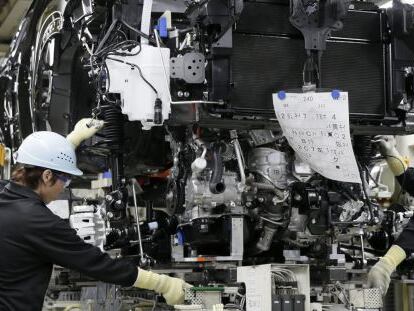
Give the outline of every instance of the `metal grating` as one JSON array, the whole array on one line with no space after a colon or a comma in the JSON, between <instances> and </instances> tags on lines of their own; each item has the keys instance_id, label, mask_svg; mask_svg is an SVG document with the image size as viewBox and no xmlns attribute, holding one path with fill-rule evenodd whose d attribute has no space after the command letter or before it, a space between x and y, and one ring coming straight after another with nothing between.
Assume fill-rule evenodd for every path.
<instances>
[{"instance_id":1,"label":"metal grating","mask_svg":"<svg viewBox=\"0 0 414 311\"><path fill-rule=\"evenodd\" d=\"M302 38L302 34L289 22L290 9L289 8L289 1L284 1L254 2L246 1L240 19L237 24L236 32L243 33L273 35L281 35ZM332 37L337 37L346 38L352 40L364 40L378 42L382 41L381 26L381 15L376 12L363 11L356 11L350 10L344 20L344 26L342 30L332 33Z\"/></svg>"},{"instance_id":2,"label":"metal grating","mask_svg":"<svg viewBox=\"0 0 414 311\"><path fill-rule=\"evenodd\" d=\"M240 111L274 114L272 102L272 93L281 90L286 90L294 88L300 88L302 84L302 70L305 59L304 41L300 40L276 37L243 34L235 33L232 63L232 69L233 87L231 100L233 108ZM349 92L350 102L350 114L374 115L383 116L385 112L386 95L384 88L384 76L383 47L380 43L368 44L337 42L328 42L326 50L322 58L321 71L322 87L339 89Z\"/></svg>"},{"instance_id":3,"label":"metal grating","mask_svg":"<svg viewBox=\"0 0 414 311\"><path fill-rule=\"evenodd\" d=\"M381 290L377 288L371 288L367 289L354 289L350 290L350 302L354 307L359 308L364 308L373 309L382 308L383 306L383 302L382 297Z\"/></svg>"},{"instance_id":4,"label":"metal grating","mask_svg":"<svg viewBox=\"0 0 414 311\"><path fill-rule=\"evenodd\" d=\"M221 291L195 291L190 288L186 289L185 290L185 301L187 301L191 303L191 305L200 305L204 307L205 308L212 308L213 305L221 304Z\"/></svg>"}]
</instances>

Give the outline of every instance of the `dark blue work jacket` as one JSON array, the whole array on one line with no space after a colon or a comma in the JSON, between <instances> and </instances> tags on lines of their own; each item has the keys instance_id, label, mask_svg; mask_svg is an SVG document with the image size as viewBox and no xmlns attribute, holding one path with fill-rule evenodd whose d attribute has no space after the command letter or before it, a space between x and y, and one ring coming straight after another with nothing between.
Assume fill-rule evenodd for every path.
<instances>
[{"instance_id":1,"label":"dark blue work jacket","mask_svg":"<svg viewBox=\"0 0 414 311\"><path fill-rule=\"evenodd\" d=\"M0 311L41 311L45 294L50 280L53 264L73 269L101 281L127 286L132 286L137 278L137 267L129 261L112 259L98 248L84 242L69 225L68 223L51 212L36 193L28 188L11 182L6 185L0 183Z\"/></svg>"}]
</instances>

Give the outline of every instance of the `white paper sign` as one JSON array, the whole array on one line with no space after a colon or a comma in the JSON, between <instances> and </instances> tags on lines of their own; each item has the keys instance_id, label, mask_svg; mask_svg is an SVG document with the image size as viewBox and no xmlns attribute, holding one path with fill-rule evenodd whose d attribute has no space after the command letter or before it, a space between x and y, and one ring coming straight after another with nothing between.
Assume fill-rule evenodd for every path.
<instances>
[{"instance_id":1,"label":"white paper sign","mask_svg":"<svg viewBox=\"0 0 414 311\"><path fill-rule=\"evenodd\" d=\"M359 172L352 146L350 135L348 99L348 93L338 91L319 93L285 93L283 91L273 95L273 102L276 115L285 136L291 146L303 161L307 162L311 168L320 174L329 179L345 182L361 183Z\"/></svg>"}]
</instances>

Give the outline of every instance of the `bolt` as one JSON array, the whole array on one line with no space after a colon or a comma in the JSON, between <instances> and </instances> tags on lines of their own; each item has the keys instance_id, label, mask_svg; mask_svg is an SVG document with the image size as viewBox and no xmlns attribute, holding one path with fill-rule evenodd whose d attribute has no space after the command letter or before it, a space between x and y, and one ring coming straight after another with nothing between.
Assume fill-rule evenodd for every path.
<instances>
[{"instance_id":1,"label":"bolt","mask_svg":"<svg viewBox=\"0 0 414 311\"><path fill-rule=\"evenodd\" d=\"M262 203L265 201L263 197L259 197L258 200L261 204Z\"/></svg>"},{"instance_id":2,"label":"bolt","mask_svg":"<svg viewBox=\"0 0 414 311\"><path fill-rule=\"evenodd\" d=\"M114 208L119 210L123 208L124 206L123 202L121 200L117 200L114 205Z\"/></svg>"},{"instance_id":3,"label":"bolt","mask_svg":"<svg viewBox=\"0 0 414 311\"><path fill-rule=\"evenodd\" d=\"M188 98L190 95L191 94L187 91L185 92L184 93L184 97Z\"/></svg>"},{"instance_id":4,"label":"bolt","mask_svg":"<svg viewBox=\"0 0 414 311\"><path fill-rule=\"evenodd\" d=\"M183 98L184 93L182 91L178 91L177 94L177 96L181 98L182 96Z\"/></svg>"}]
</instances>

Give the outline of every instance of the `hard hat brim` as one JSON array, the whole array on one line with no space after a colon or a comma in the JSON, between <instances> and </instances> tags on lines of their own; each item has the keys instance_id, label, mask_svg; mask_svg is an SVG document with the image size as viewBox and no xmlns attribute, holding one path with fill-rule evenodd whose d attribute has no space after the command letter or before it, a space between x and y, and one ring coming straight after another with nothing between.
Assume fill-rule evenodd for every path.
<instances>
[{"instance_id":1,"label":"hard hat brim","mask_svg":"<svg viewBox=\"0 0 414 311\"><path fill-rule=\"evenodd\" d=\"M71 174L69 175L82 176L83 174L84 173L80 170L76 168L75 170L61 171L64 173Z\"/></svg>"}]
</instances>

